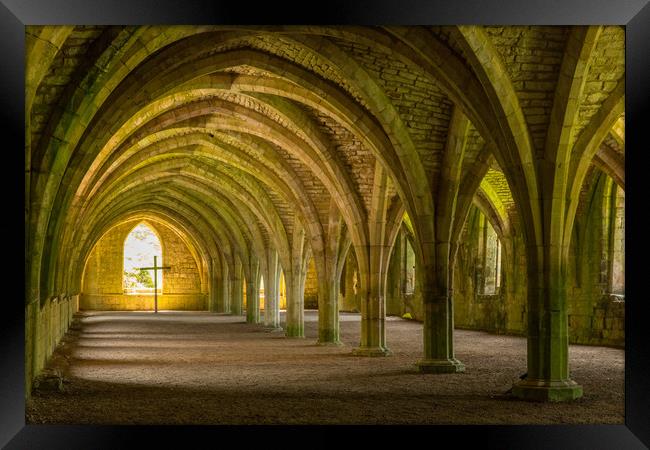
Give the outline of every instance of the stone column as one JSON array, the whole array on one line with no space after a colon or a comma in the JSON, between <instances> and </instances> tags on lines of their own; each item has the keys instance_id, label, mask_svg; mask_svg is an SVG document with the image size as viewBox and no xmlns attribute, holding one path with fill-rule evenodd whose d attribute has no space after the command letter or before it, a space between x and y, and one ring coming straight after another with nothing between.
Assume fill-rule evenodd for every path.
<instances>
[{"instance_id":1,"label":"stone column","mask_svg":"<svg viewBox=\"0 0 650 450\"><path fill-rule=\"evenodd\" d=\"M381 246L370 246L370 263L371 273L367 274L361 273L362 283L360 301L362 319L361 324L361 337L359 347L353 350L353 355L364 356L386 356L391 354L386 345L385 326L385 310L384 283L385 275L380 269L380 265L383 247Z\"/></svg>"},{"instance_id":2,"label":"stone column","mask_svg":"<svg viewBox=\"0 0 650 450\"><path fill-rule=\"evenodd\" d=\"M246 304L247 314L247 322L255 324L260 323L259 294L259 272L257 264L250 270L251 276L246 280L247 284L246 289L247 300Z\"/></svg>"},{"instance_id":3,"label":"stone column","mask_svg":"<svg viewBox=\"0 0 650 450\"><path fill-rule=\"evenodd\" d=\"M323 281L319 283L319 294L318 298L319 306L319 319L318 323L319 327L318 344L331 344L340 345L339 326L338 293L339 287L339 283L336 276L336 267L328 269Z\"/></svg>"},{"instance_id":4,"label":"stone column","mask_svg":"<svg viewBox=\"0 0 650 450\"><path fill-rule=\"evenodd\" d=\"M276 329L280 329L279 304L279 280L280 270L277 252L273 250L269 252L267 268L267 274L265 280L265 297L264 320L265 326Z\"/></svg>"},{"instance_id":5,"label":"stone column","mask_svg":"<svg viewBox=\"0 0 650 450\"><path fill-rule=\"evenodd\" d=\"M305 235L305 231L297 220L294 225L294 230L292 244L291 267L285 271L286 297L287 304L286 317L286 337L304 338L304 284L306 276L309 252L306 246Z\"/></svg>"},{"instance_id":6,"label":"stone column","mask_svg":"<svg viewBox=\"0 0 650 450\"><path fill-rule=\"evenodd\" d=\"M547 401L566 401L582 397L583 388L570 378L568 359L568 326L566 264L557 263L545 268L548 272L545 278L544 272L535 270L535 265L528 262L528 303L527 376L513 386L512 392L514 396L528 400ZM537 253L535 249L529 248L528 253L529 258ZM552 253L551 249L546 249L548 253Z\"/></svg>"},{"instance_id":7,"label":"stone column","mask_svg":"<svg viewBox=\"0 0 650 450\"><path fill-rule=\"evenodd\" d=\"M353 350L353 354L361 356L386 356L391 353L386 346L385 325L385 286L388 261L384 261L388 247L386 243L387 236L386 229L386 217L388 205L387 194L387 186L388 180L386 172L381 164L377 161L375 165L375 172L373 182L373 192L368 220L368 247L354 248L359 262L365 256L366 262L360 264L361 291L360 302L362 319L361 324L361 337L359 347Z\"/></svg>"},{"instance_id":8,"label":"stone column","mask_svg":"<svg viewBox=\"0 0 650 450\"><path fill-rule=\"evenodd\" d=\"M38 372L37 364L36 363L38 355L37 347L38 343L38 328L39 308L38 301L28 303L25 308L25 392L26 398L31 398L32 382Z\"/></svg>"},{"instance_id":9,"label":"stone column","mask_svg":"<svg viewBox=\"0 0 650 450\"><path fill-rule=\"evenodd\" d=\"M209 273L208 282L208 310L211 312L218 312L217 303L218 305L218 293L219 281L217 275L217 271L218 263L214 258L210 260L208 275Z\"/></svg>"},{"instance_id":10,"label":"stone column","mask_svg":"<svg viewBox=\"0 0 650 450\"><path fill-rule=\"evenodd\" d=\"M234 273L230 277L230 281L229 285L230 289L230 294L231 314L236 315L243 315L242 308L243 303L242 268L241 263L237 257L234 263Z\"/></svg>"},{"instance_id":11,"label":"stone column","mask_svg":"<svg viewBox=\"0 0 650 450\"><path fill-rule=\"evenodd\" d=\"M318 280L318 326L319 330L318 339L318 344L340 344L339 335L339 314L338 301L339 281L338 272L339 265L344 263L338 259L343 251L341 246L345 240L345 231L343 227L343 218L335 202L331 199L327 230L326 246L323 253L314 255L317 264Z\"/></svg>"},{"instance_id":12,"label":"stone column","mask_svg":"<svg viewBox=\"0 0 650 450\"><path fill-rule=\"evenodd\" d=\"M570 379L568 359L567 271L571 238L573 232L575 215L585 174L600 144L624 109L622 82L606 98L598 112L598 118L579 131L581 121L578 99L582 96L602 27L574 27L571 31L565 49L550 115L553 119L549 124L543 158L537 158L535 164L539 191L527 193L530 197L528 205L537 209L538 219L522 215L530 232L524 233L527 244L528 308L527 377L513 386L512 395L529 400L562 401L575 399L582 396L582 387ZM573 136L578 133L580 138L574 142Z\"/></svg>"},{"instance_id":13,"label":"stone column","mask_svg":"<svg viewBox=\"0 0 650 450\"><path fill-rule=\"evenodd\" d=\"M222 300L223 312L227 314L231 314L231 307L230 284L230 277L228 268L224 260L224 264L222 274L222 283L223 287L222 294Z\"/></svg>"},{"instance_id":14,"label":"stone column","mask_svg":"<svg viewBox=\"0 0 650 450\"><path fill-rule=\"evenodd\" d=\"M463 364L455 358L453 348L453 309L452 300L448 290L449 272L449 243L438 243L436 253L439 259L436 268L437 276L431 275L433 268L416 269L416 278L421 281L424 307L424 322L423 326L424 348L424 357L417 364L419 371L426 373L449 373L462 372L466 369Z\"/></svg>"},{"instance_id":15,"label":"stone column","mask_svg":"<svg viewBox=\"0 0 650 450\"><path fill-rule=\"evenodd\" d=\"M305 260L301 267L294 264L294 270L297 269L299 271L285 272L284 277L287 288L287 328L286 333L287 337L305 337L305 280L307 277L307 263Z\"/></svg>"}]
</instances>

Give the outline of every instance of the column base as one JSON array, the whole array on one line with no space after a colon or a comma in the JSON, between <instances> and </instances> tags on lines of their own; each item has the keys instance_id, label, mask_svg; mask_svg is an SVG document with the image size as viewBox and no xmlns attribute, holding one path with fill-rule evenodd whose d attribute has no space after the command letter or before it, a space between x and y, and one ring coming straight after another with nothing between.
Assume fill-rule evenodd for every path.
<instances>
[{"instance_id":1,"label":"column base","mask_svg":"<svg viewBox=\"0 0 650 450\"><path fill-rule=\"evenodd\" d=\"M339 341L317 341L316 343L317 345L326 346L341 346L345 345L341 342Z\"/></svg>"},{"instance_id":2,"label":"column base","mask_svg":"<svg viewBox=\"0 0 650 450\"><path fill-rule=\"evenodd\" d=\"M303 329L299 327L287 326L286 329L285 336L289 338L304 338L304 331Z\"/></svg>"},{"instance_id":3,"label":"column base","mask_svg":"<svg viewBox=\"0 0 650 450\"><path fill-rule=\"evenodd\" d=\"M333 344L335 345L340 344L340 336L338 330L332 329L320 329L318 335L317 344L322 345L326 345Z\"/></svg>"},{"instance_id":4,"label":"column base","mask_svg":"<svg viewBox=\"0 0 650 450\"><path fill-rule=\"evenodd\" d=\"M282 327L278 326L266 326L268 332L273 333L284 332L284 330Z\"/></svg>"},{"instance_id":5,"label":"column base","mask_svg":"<svg viewBox=\"0 0 650 450\"><path fill-rule=\"evenodd\" d=\"M378 357L387 356L391 355L391 351L386 348L382 347L360 347L352 349L352 355L357 356Z\"/></svg>"},{"instance_id":6,"label":"column base","mask_svg":"<svg viewBox=\"0 0 650 450\"><path fill-rule=\"evenodd\" d=\"M514 384L512 390L512 395L521 399L525 400L545 402L555 402L570 401L582 397L583 393L582 387L572 380L554 381L529 379L525 379Z\"/></svg>"},{"instance_id":7,"label":"column base","mask_svg":"<svg viewBox=\"0 0 650 450\"><path fill-rule=\"evenodd\" d=\"M454 358L455 359L424 359L417 362L416 365L419 371L423 373L443 374L446 373L459 373L465 371L465 366L461 362Z\"/></svg>"}]
</instances>

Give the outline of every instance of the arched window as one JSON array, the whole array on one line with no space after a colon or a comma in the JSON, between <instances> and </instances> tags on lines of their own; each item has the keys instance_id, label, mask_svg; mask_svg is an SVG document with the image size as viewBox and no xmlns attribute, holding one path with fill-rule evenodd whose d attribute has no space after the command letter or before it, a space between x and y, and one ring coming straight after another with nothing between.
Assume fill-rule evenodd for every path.
<instances>
[{"instance_id":1,"label":"arched window","mask_svg":"<svg viewBox=\"0 0 650 450\"><path fill-rule=\"evenodd\" d=\"M501 282L501 243L494 229L487 218L481 213L479 222L480 226L479 233L479 255L480 265L483 269L482 274L482 284L480 293L486 295L494 295L499 293Z\"/></svg>"},{"instance_id":2,"label":"arched window","mask_svg":"<svg viewBox=\"0 0 650 450\"><path fill-rule=\"evenodd\" d=\"M406 275L405 280L405 294L413 294L415 290L415 256L413 248L410 243L408 239L406 239L405 271Z\"/></svg>"},{"instance_id":3,"label":"arched window","mask_svg":"<svg viewBox=\"0 0 650 450\"><path fill-rule=\"evenodd\" d=\"M611 219L609 236L610 240L610 253L609 257L610 265L609 276L610 293L619 296L623 299L625 291L625 197L623 189L619 185L614 185L611 194L611 211L610 215Z\"/></svg>"},{"instance_id":4,"label":"arched window","mask_svg":"<svg viewBox=\"0 0 650 450\"><path fill-rule=\"evenodd\" d=\"M283 270L281 272L279 284L279 309L284 310L286 309L286 283Z\"/></svg>"},{"instance_id":5,"label":"arched window","mask_svg":"<svg viewBox=\"0 0 650 450\"><path fill-rule=\"evenodd\" d=\"M265 296L264 277L260 275L259 288L259 308L263 310L265 306Z\"/></svg>"},{"instance_id":6,"label":"arched window","mask_svg":"<svg viewBox=\"0 0 650 450\"><path fill-rule=\"evenodd\" d=\"M139 269L143 267L153 267L154 263L154 256L157 256L157 266L163 266L161 241L151 228L144 223L140 223L131 231L125 240L124 245L124 265L123 280L124 292L131 295L146 294L154 294L154 270ZM157 270L157 293L162 295L162 289L163 277L162 270Z\"/></svg>"},{"instance_id":7,"label":"arched window","mask_svg":"<svg viewBox=\"0 0 650 450\"><path fill-rule=\"evenodd\" d=\"M245 311L247 307L247 296L248 298L247 291L247 281L244 277L244 279L242 279L242 307Z\"/></svg>"}]
</instances>

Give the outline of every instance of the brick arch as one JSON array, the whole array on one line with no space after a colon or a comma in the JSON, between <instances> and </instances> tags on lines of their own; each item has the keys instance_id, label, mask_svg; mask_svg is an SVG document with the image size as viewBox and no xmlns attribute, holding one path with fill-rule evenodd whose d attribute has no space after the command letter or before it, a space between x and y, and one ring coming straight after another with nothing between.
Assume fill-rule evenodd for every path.
<instances>
[{"instance_id":1,"label":"brick arch","mask_svg":"<svg viewBox=\"0 0 650 450\"><path fill-rule=\"evenodd\" d=\"M603 143L600 147L592 162L598 168L609 175L616 183L620 187L625 191L625 160L623 156L612 148L610 145Z\"/></svg>"},{"instance_id":2,"label":"brick arch","mask_svg":"<svg viewBox=\"0 0 650 450\"><path fill-rule=\"evenodd\" d=\"M48 259L49 247L45 246L48 224L53 211L53 202L60 188L64 173L79 139L85 131L92 119L116 86L139 64L158 49L188 35L204 32L207 27L191 27L179 26L162 33L159 27L141 27L136 29L128 28L123 39L106 49L95 66L80 79L77 87L64 102L57 124L52 124L52 134L55 138L43 144L44 148L39 152L43 157L33 163L37 165L37 175L30 180L36 188L31 190L32 210L36 211L30 217L28 240L27 245L31 271L27 277L29 289L27 298L32 299L36 297L43 299L49 294L45 291L40 292L39 288L46 286L47 282L41 279L43 258Z\"/></svg>"},{"instance_id":3,"label":"brick arch","mask_svg":"<svg viewBox=\"0 0 650 450\"><path fill-rule=\"evenodd\" d=\"M211 236L205 232L210 229L205 220L197 219L191 221L180 215L176 209L168 208L153 208L151 204L146 207L132 208L111 214L107 218L92 225L91 230L79 236L79 245L75 246L68 254L71 261L77 261L81 262L80 266L83 266L92 247L114 224L127 218L137 216L159 218L177 230L180 236L188 236L191 243L190 248L195 248L204 262L211 257L219 257L226 260L230 259L223 248L230 250L230 242L221 240L221 246L216 246L214 242L202 236ZM69 283L77 283L76 275L73 270Z\"/></svg>"},{"instance_id":4,"label":"brick arch","mask_svg":"<svg viewBox=\"0 0 650 450\"><path fill-rule=\"evenodd\" d=\"M145 176L151 176L160 183L164 183L167 179L172 185L164 189L158 196L169 195L175 200L170 203L176 205L179 201L194 204L199 200L205 204L213 205L219 209L209 208L213 213L211 218L221 217L221 222L230 232L231 236L236 237L232 241L240 251L240 256L246 256L244 251L252 247L257 255L264 255L262 232L258 229L252 213L243 209L235 208L230 200L223 193L203 183L190 182L190 180L174 179L178 174L161 173L156 167L147 169ZM140 183L137 172L132 178L128 185L121 185L115 196L131 197L135 200L144 201L136 194L151 195Z\"/></svg>"},{"instance_id":5,"label":"brick arch","mask_svg":"<svg viewBox=\"0 0 650 450\"><path fill-rule=\"evenodd\" d=\"M25 52L29 59L26 65L25 83L26 87L25 100L26 98L25 107L28 115L31 111L31 107L37 90L48 70L52 62L64 43L73 31L74 26L63 26L59 27L26 27L26 37Z\"/></svg>"},{"instance_id":6,"label":"brick arch","mask_svg":"<svg viewBox=\"0 0 650 450\"><path fill-rule=\"evenodd\" d=\"M243 127L238 129L241 131L243 132L248 130L247 129L247 128ZM333 186L336 186L335 182L334 184L330 184ZM357 218L356 222L358 223L359 221ZM220 123L222 123L221 121ZM277 133L276 134L277 136Z\"/></svg>"},{"instance_id":7,"label":"brick arch","mask_svg":"<svg viewBox=\"0 0 650 450\"><path fill-rule=\"evenodd\" d=\"M255 178L260 182L280 193L290 203L303 213L305 220L313 222L317 217L317 213L302 184L293 171L281 158L263 160L263 165L259 167L259 161L255 159L235 146L219 140L217 132L197 127L177 127L152 133L144 140L135 144L129 148L121 149L114 154L119 155L115 160L121 165L136 155L136 161L143 162L151 156L159 155L169 151L182 152L223 162ZM98 179L97 184L110 183L115 172L104 172ZM244 144L240 138L237 143L242 148L255 145L252 141ZM258 148L268 154L274 150L269 147L262 147ZM95 193L98 187L94 187L90 194ZM320 234L317 228L315 234Z\"/></svg>"},{"instance_id":8,"label":"brick arch","mask_svg":"<svg viewBox=\"0 0 650 450\"><path fill-rule=\"evenodd\" d=\"M619 82L616 88L612 91L596 114L591 119L581 132L574 145L573 156L571 163L570 174L572 182L567 192L567 207L565 233L569 240L565 248L568 252L571 235L570 230L572 229L583 183L588 170L604 139L615 126L624 112L625 101L624 96L624 83Z\"/></svg>"},{"instance_id":9,"label":"brick arch","mask_svg":"<svg viewBox=\"0 0 650 450\"><path fill-rule=\"evenodd\" d=\"M445 92L463 112L479 132L504 169L511 170L518 157L513 160L512 156L520 154L515 141L523 143L522 161L527 163L526 172L528 179L533 175L531 164L533 158L525 121L521 112L516 113L518 107L515 93L509 81L497 75L505 73L503 66L496 70L493 66L502 66L499 56L494 49L483 45L487 40L480 27L451 27L451 37L464 51L465 60L433 33L421 27L389 27L385 30L401 41L395 44L404 57L410 59L420 65L437 81ZM499 119L507 116L506 112L510 114L516 114L517 118L509 118L511 126L515 131L508 134L499 133ZM503 107L499 107L499 94L505 94L505 102Z\"/></svg>"},{"instance_id":10,"label":"brick arch","mask_svg":"<svg viewBox=\"0 0 650 450\"><path fill-rule=\"evenodd\" d=\"M236 240L232 235L223 233L221 227L215 227L216 217L207 206L194 202L186 206L168 200L167 203L162 203L171 211L175 211L172 215L180 221L194 223L201 227L201 231L207 236L216 235L219 239L221 247L217 247L215 243L211 244L211 248L223 248L227 253L228 259L232 259L235 249L247 251L239 255L244 261L248 261L247 247L243 238ZM116 216L134 208L138 209L138 201L156 199L156 193L147 192L145 188L139 187L143 194L138 197L123 196L99 213L94 220L86 222L77 237L80 242L92 241L94 236L100 231L102 226L110 225ZM183 218L179 211L187 215L187 218ZM134 183L137 189L139 183Z\"/></svg>"},{"instance_id":11,"label":"brick arch","mask_svg":"<svg viewBox=\"0 0 650 450\"><path fill-rule=\"evenodd\" d=\"M214 235L217 239L212 246L225 246L231 249L231 255L225 255L230 262L235 256L240 258L247 266L250 258L248 242L251 238L246 238L237 224L230 226L228 220L232 220L232 215L223 212L219 214L194 197L185 196L183 204L179 204L179 200L183 199L182 194L169 188L163 193L152 194L147 192L137 192L137 186L135 191L123 196L115 201L113 205L103 216L95 227L110 223L121 214L142 209L145 201L149 208L153 205L158 205L166 211L170 211L173 216L179 216L181 212L201 226L201 230L209 230L208 236Z\"/></svg>"},{"instance_id":12,"label":"brick arch","mask_svg":"<svg viewBox=\"0 0 650 450\"><path fill-rule=\"evenodd\" d=\"M483 182L476 194L473 202L475 206L479 207L490 220L495 230L498 231L499 237L502 238L509 235L510 228L506 208L498 194L490 184L489 182Z\"/></svg>"},{"instance_id":13,"label":"brick arch","mask_svg":"<svg viewBox=\"0 0 650 450\"><path fill-rule=\"evenodd\" d=\"M147 160L145 159L147 158L143 158L143 161ZM277 212L275 215L277 219ZM197 153L196 151L195 153ZM285 261L286 263L286 260Z\"/></svg>"},{"instance_id":14,"label":"brick arch","mask_svg":"<svg viewBox=\"0 0 650 450\"><path fill-rule=\"evenodd\" d=\"M129 250L125 245L135 226L144 224L151 229L158 238L163 249L163 262L167 265L172 265L172 270L163 274L164 280L162 286L163 294L173 294L184 293L193 295L187 298L191 303L191 309L202 309L206 306L208 274L207 270L212 270L201 259L197 260L192 248L188 246L189 242L181 232L159 217L150 217L132 217L128 220L116 223L96 242L88 256L85 269L81 277L84 288L80 300L82 308L101 309L112 309L111 302L106 303L106 299L119 300L119 309L140 308L154 298L137 296L128 298L122 290L124 278L123 266ZM171 308L186 308L185 302L182 297L171 296L165 298ZM179 264L187 265L189 280L178 276ZM145 259L144 265L151 266L152 260Z\"/></svg>"},{"instance_id":15,"label":"brick arch","mask_svg":"<svg viewBox=\"0 0 650 450\"><path fill-rule=\"evenodd\" d=\"M171 229L184 243L191 254L197 267L201 283L201 290L204 291L207 285L207 278L204 271L205 257L203 250L195 248L196 242L193 236L187 234L187 230L183 228L179 228L173 221L168 218L157 214L145 213L140 212L136 213L131 212L105 229L97 239L92 243L78 267L81 269L78 275L78 283L81 283L84 276L88 259L97 242L114 228L130 221L138 221L125 236L125 241L135 226L144 223L156 234L162 246L164 246L163 240L155 224L159 222Z\"/></svg>"},{"instance_id":16,"label":"brick arch","mask_svg":"<svg viewBox=\"0 0 650 450\"><path fill-rule=\"evenodd\" d=\"M508 179L524 222L524 233L538 245L542 242L542 225L538 191L540 187L535 165L535 156L527 123L514 88L501 59L485 32L478 27L459 27L457 35L459 43L467 55L470 64L477 76L482 81L487 96L497 115L499 121L506 125L502 130L505 147L496 147L495 155ZM531 255L531 261L536 259Z\"/></svg>"},{"instance_id":17,"label":"brick arch","mask_svg":"<svg viewBox=\"0 0 650 450\"><path fill-rule=\"evenodd\" d=\"M83 227L79 228L82 232L88 228L92 226L93 223L96 219L92 217L87 217L87 221ZM83 233L82 236L79 236L79 232L76 232L75 235L76 237L72 238L72 242L78 242L83 239ZM62 258L65 258L65 252L62 252ZM101 212L101 207L100 210Z\"/></svg>"},{"instance_id":18,"label":"brick arch","mask_svg":"<svg viewBox=\"0 0 650 450\"><path fill-rule=\"evenodd\" d=\"M280 251L283 264L288 264L288 245L286 232L282 221L277 210L265 190L257 183L253 177L244 177L239 169L233 173L232 169L225 168L214 165L215 160L210 153L193 150L186 147L184 152L173 147L157 154L149 154L129 164L122 164L118 170L112 174L114 179L107 181L107 186L97 198L97 208L102 208L102 198L110 198L111 192L111 187L117 188L123 179L129 179L134 171L149 167L153 170L175 170L179 168L186 177L194 177L192 171L188 171L187 167L192 167L197 176L197 180L201 180L206 183L211 181L215 187L227 192L256 214L261 223L264 224L278 251ZM202 163L197 165L194 159L199 159ZM88 203L89 209L93 203Z\"/></svg>"}]
</instances>

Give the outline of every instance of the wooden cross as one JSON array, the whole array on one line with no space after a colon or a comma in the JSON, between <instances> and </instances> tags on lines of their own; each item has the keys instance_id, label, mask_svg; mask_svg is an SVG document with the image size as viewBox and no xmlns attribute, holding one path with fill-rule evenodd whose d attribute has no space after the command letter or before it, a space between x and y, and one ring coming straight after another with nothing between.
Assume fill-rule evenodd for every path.
<instances>
[{"instance_id":1,"label":"wooden cross","mask_svg":"<svg viewBox=\"0 0 650 450\"><path fill-rule=\"evenodd\" d=\"M142 270L153 270L154 272L154 308L155 306L154 312L157 313L157 270L160 269L171 269L171 267L169 266L157 266L157 256L154 256L154 263L153 267L145 267L137 268L135 269Z\"/></svg>"}]
</instances>

